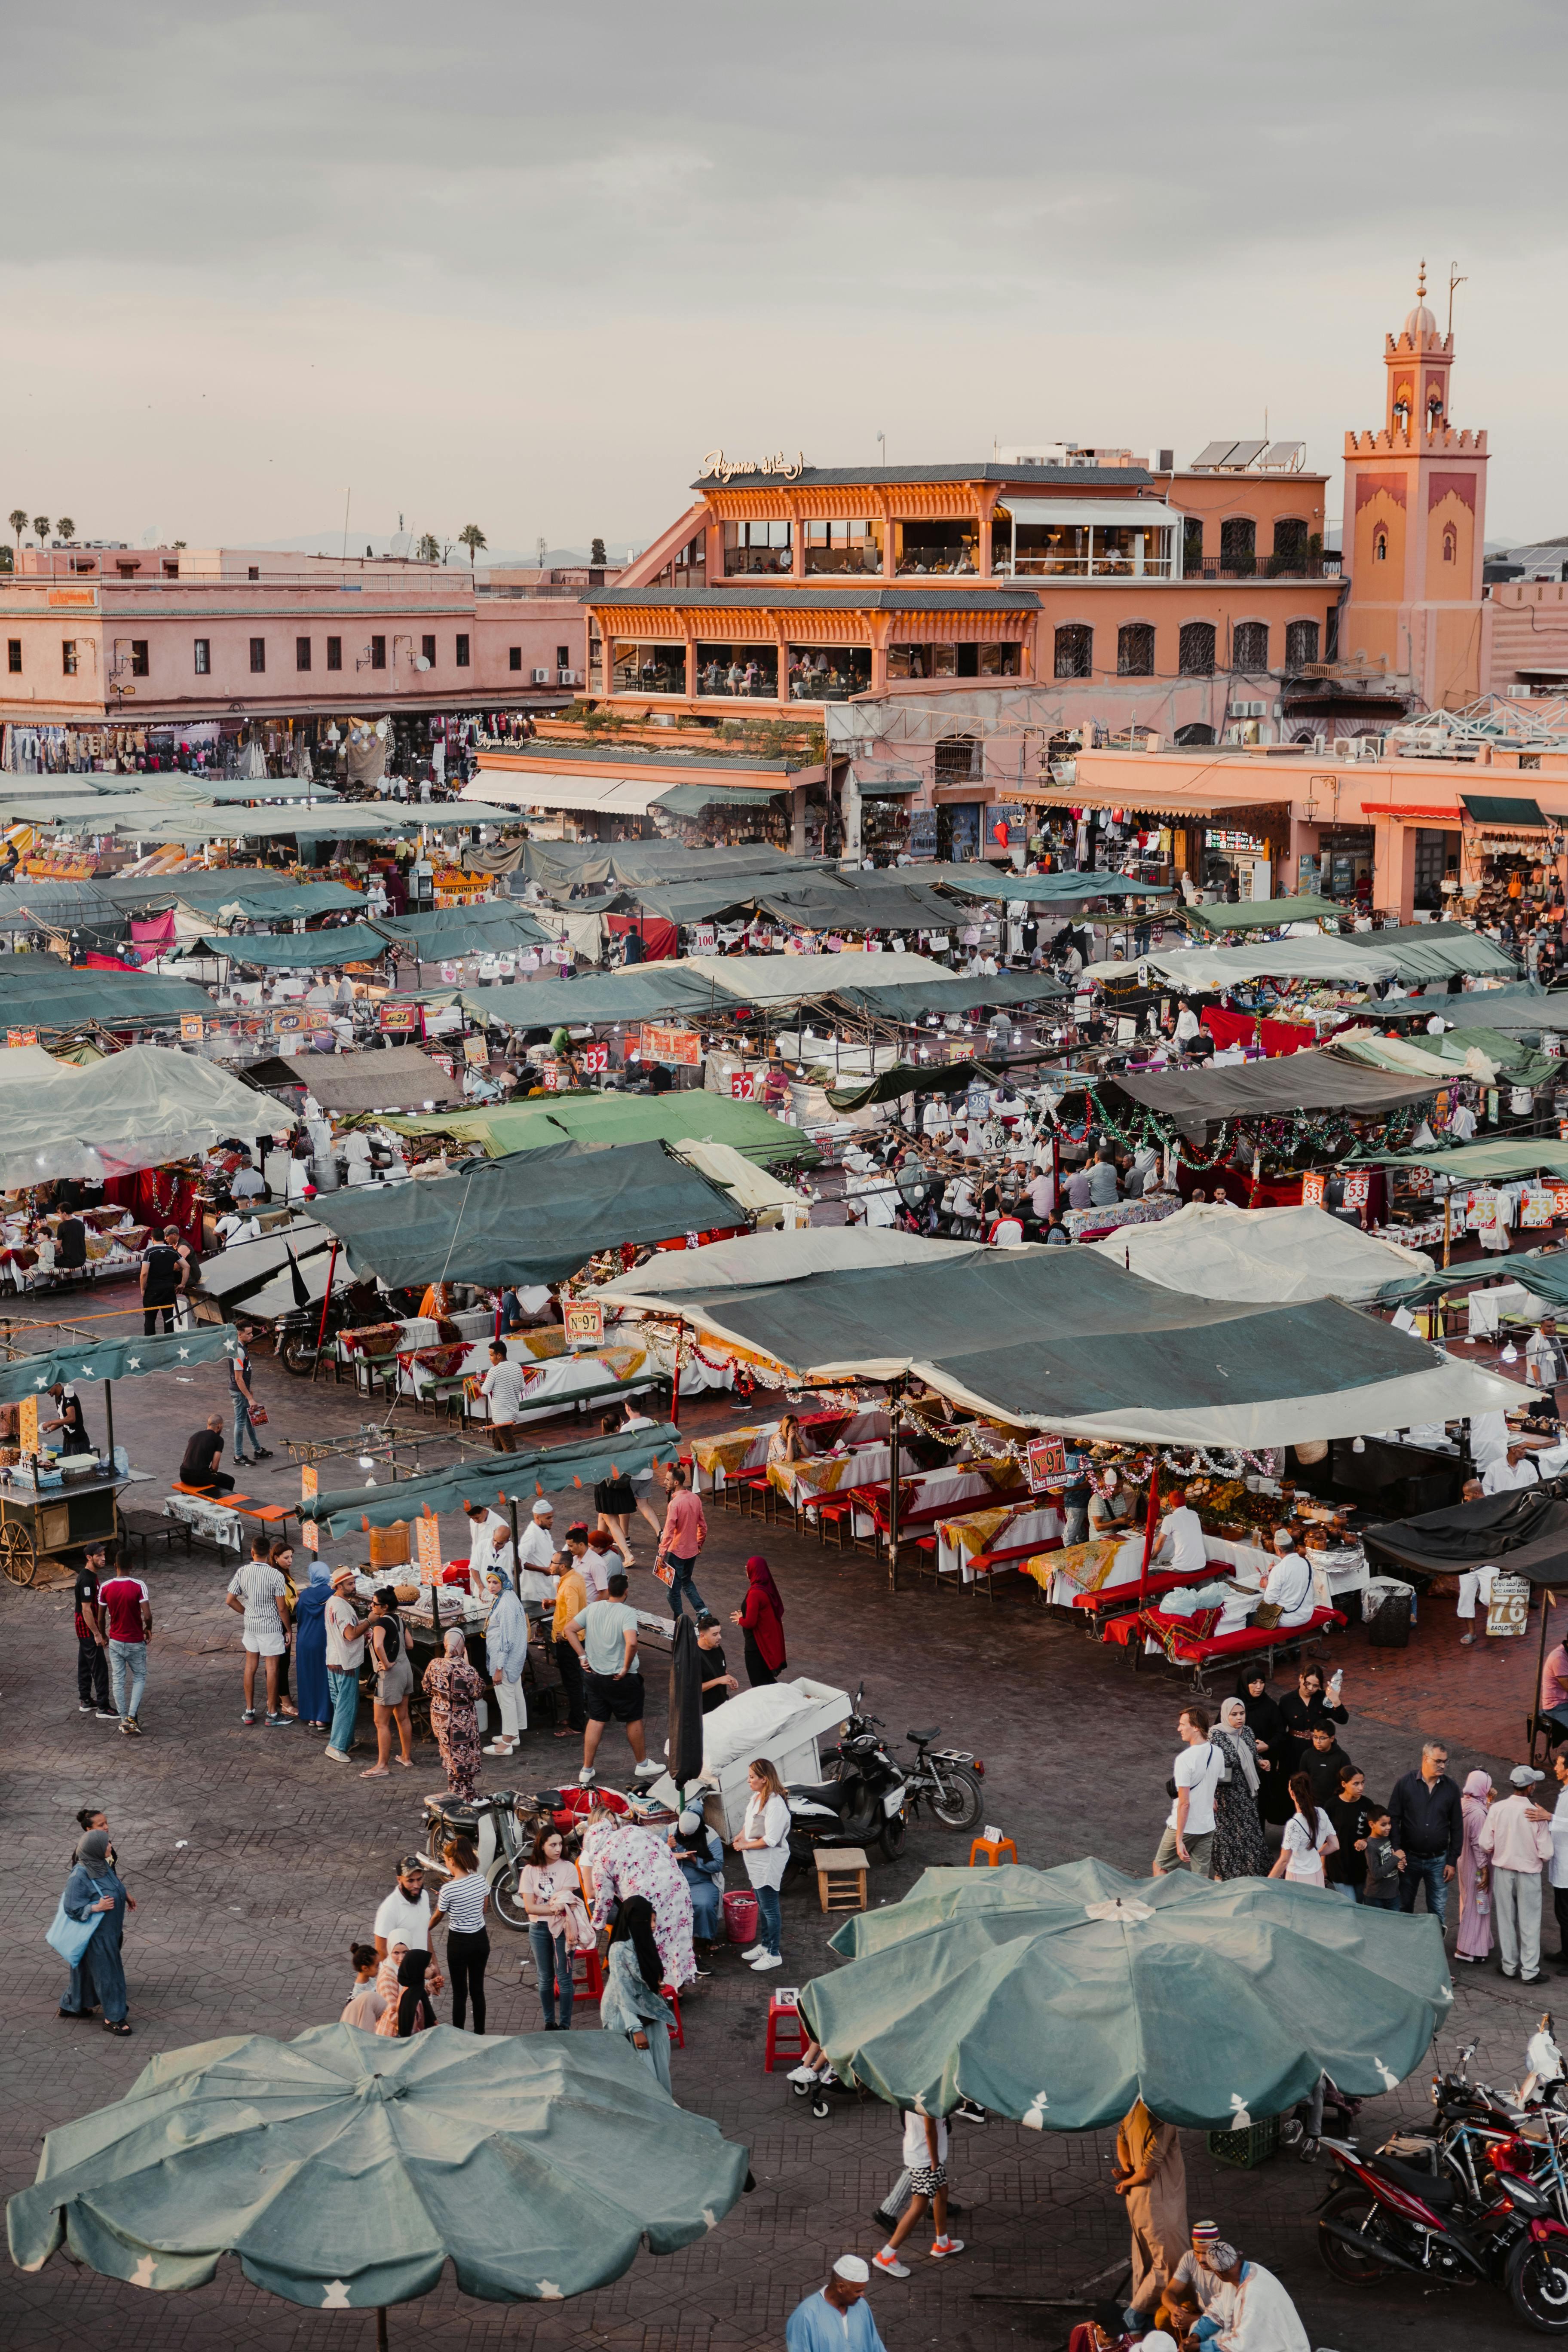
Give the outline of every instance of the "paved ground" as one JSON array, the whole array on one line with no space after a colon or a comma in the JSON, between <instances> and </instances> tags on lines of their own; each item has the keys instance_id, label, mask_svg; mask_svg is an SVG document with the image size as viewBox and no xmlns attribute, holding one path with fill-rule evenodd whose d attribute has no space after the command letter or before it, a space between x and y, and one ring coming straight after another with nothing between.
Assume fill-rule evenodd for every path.
<instances>
[{"instance_id":1,"label":"paved ground","mask_svg":"<svg viewBox=\"0 0 1568 2352\"><path fill-rule=\"evenodd\" d=\"M367 1934L395 1853L415 1841L420 1793L439 1784L433 1748L385 1784L328 1764L310 1735L241 1728L237 1622L221 1605L228 1565L200 1552L151 1565L156 1643L140 1743L77 1713L68 1595L0 1588L0 1699L5 1706L5 1790L16 1866L8 2032L0 2058L0 2191L32 2179L44 2131L120 2095L155 2053L237 2030L284 2036L337 2016L348 1987L347 1943ZM866 1692L892 1733L935 1721L987 1760L988 1814L1016 1837L1024 1861L1046 1865L1089 1853L1142 1873L1157 1838L1179 1697L1163 1675L1139 1674L1046 1613L1031 1589L1003 1591L994 1605L924 1584L891 1596L875 1565L719 1512L700 1577L710 1604L737 1605L748 1551L765 1549L785 1596L791 1666ZM823 2123L761 2065L766 1990L731 1958L686 2004L687 2048L673 2058L676 2095L750 2147L757 2189L702 2244L663 2262L644 2255L614 2288L560 2308L491 2307L443 2289L391 2316L391 2336L465 2347L605 2345L638 2352L715 2352L781 2343L785 2315L842 2250L875 2251L868 2210L898 2168L896 2126L881 2108L838 2105ZM1020 2342L1064 2344L1071 2315L984 2300L984 2294L1059 2297L1117 2264L1126 2252L1105 2135L1054 2137L994 2125L955 2128L952 2173L970 2252L942 2271L919 2255L910 2283L874 2282L875 2308L889 2352L929 2340L976 2352ZM84 2339L133 2348L253 2345L259 2352L371 2346L370 2315L312 2316L249 2288L233 2265L205 2290L167 2298L110 2284L58 2259L33 2278L0 2266L0 2338L21 2352L73 2352ZM1428 1727L1449 1738L1456 1772L1519 1755L1533 1642L1480 1654L1458 1650L1451 1603L1431 1603L1408 1653L1370 1652L1357 1631L1342 1643L1350 1749L1385 1790ZM1318 2263L1309 2216L1323 2176L1282 2158L1248 2175L1219 2170L1189 2135L1190 2210L1213 2215L1291 2285L1316 2345L1356 2352L1380 2335L1444 2349L1476 2318L1498 2342L1518 2327L1505 2302L1426 2298L1413 2281L1351 2298ZM122 2043L55 2017L62 1972L41 1939L66 1873L78 1804L105 1805L138 1908L126 1944L135 2037ZM223 1401L223 1368L204 1366L184 1387L170 1378L123 1383L116 1391L116 1433L140 1465L166 1475L191 1429ZM1481 2038L1481 2071L1514 2080L1540 1998L1462 1969L1455 2030ZM355 1426L349 1392L289 1381L268 1362L258 1375L276 1437ZM539 2003L519 1974L521 1944L498 1929L490 1978L492 2031L534 2031ZM814 1890L785 1896L785 1978L802 1980L830 1963ZM925 1864L963 1859L958 1841L933 1827L915 1829L900 1865L874 1871L873 1900L897 1899ZM530 1734L521 1780L543 1786L560 1774L570 1750L543 1729ZM281 1451L246 1486L281 1499L298 1490ZM1379 2107L1387 2116L1425 2097L1419 2080ZM655 1674L649 1725L665 1710ZM630 1761L605 1741L614 1774Z\"/></svg>"}]
</instances>

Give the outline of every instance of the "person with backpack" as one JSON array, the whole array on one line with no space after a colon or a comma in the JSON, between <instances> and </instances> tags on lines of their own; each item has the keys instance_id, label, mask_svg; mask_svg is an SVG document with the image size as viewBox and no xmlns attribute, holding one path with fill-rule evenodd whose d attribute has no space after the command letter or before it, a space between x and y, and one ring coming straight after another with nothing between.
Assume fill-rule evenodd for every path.
<instances>
[{"instance_id":1,"label":"person with backpack","mask_svg":"<svg viewBox=\"0 0 1568 2352\"><path fill-rule=\"evenodd\" d=\"M1224 1757L1209 1738L1210 1721L1205 1709L1194 1704L1184 1708L1178 1719L1178 1731L1184 1751L1176 1758L1168 1790L1174 1801L1152 1863L1152 1874L1157 1877L1183 1866L1196 1875L1208 1877L1215 1831L1215 1796L1224 1773Z\"/></svg>"}]
</instances>

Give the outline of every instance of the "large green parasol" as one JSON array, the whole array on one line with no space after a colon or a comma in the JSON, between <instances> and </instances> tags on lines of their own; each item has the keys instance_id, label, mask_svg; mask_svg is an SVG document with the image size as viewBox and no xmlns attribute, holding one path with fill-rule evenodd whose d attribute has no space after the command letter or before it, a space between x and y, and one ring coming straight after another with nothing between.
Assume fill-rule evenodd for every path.
<instances>
[{"instance_id":1,"label":"large green parasol","mask_svg":"<svg viewBox=\"0 0 1568 2352\"><path fill-rule=\"evenodd\" d=\"M1054 1869L928 1870L900 1904L853 1918L830 1943L852 1963L805 1988L800 2007L834 2064L892 2103L940 2116L965 2096L1033 2127L1081 2131L1117 2121L1141 2096L1154 2116L1179 2126L1226 2130L1282 2111L1310 2092L1322 2070L1354 2095L1390 2090L1420 2064L1452 1996L1438 1923L1349 1905L1328 1892L1251 1877L1215 1884L1184 1873L1137 1882L1090 1858Z\"/></svg>"},{"instance_id":2,"label":"large green parasol","mask_svg":"<svg viewBox=\"0 0 1568 2352\"><path fill-rule=\"evenodd\" d=\"M595 2032L568 2037L473 2037L443 2025L402 2042L340 2024L310 2029L287 2044L258 2036L218 2039L153 2059L122 2101L47 2134L36 2183L7 2202L11 2258L24 2270L37 2270L61 2244L100 2273L165 2291L209 2282L223 2253L237 2254L247 2279L292 2302L318 2309L383 2307L428 2293L450 2258L461 2290L488 2300L553 2300L595 2289L626 2272L641 2245L667 2254L701 2237L736 2200L747 2178L747 2151L726 2142L710 2121L679 2109L623 2037Z\"/></svg>"}]
</instances>

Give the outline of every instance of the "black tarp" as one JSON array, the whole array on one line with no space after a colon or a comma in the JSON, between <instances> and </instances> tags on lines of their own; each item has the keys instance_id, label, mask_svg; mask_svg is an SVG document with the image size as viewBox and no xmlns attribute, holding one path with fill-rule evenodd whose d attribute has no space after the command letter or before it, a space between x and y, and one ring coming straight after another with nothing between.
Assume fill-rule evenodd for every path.
<instances>
[{"instance_id":1,"label":"black tarp","mask_svg":"<svg viewBox=\"0 0 1568 2352\"><path fill-rule=\"evenodd\" d=\"M971 1082L987 1087L998 1083L999 1072L985 1065L966 1061L926 1066L896 1064L867 1082L825 1089L829 1107L837 1111L855 1111L868 1106L907 1097L962 1092Z\"/></svg>"},{"instance_id":2,"label":"black tarp","mask_svg":"<svg viewBox=\"0 0 1568 2352\"><path fill-rule=\"evenodd\" d=\"M488 1286L557 1282L578 1271L595 1252L624 1244L647 1244L701 1231L732 1231L742 1220L732 1199L655 1142L598 1150L568 1141L475 1163L451 1175L316 1196L310 1213L343 1239L354 1272L376 1276L390 1287L441 1280Z\"/></svg>"},{"instance_id":3,"label":"black tarp","mask_svg":"<svg viewBox=\"0 0 1568 2352\"><path fill-rule=\"evenodd\" d=\"M1493 1561L1542 1585L1568 1587L1568 1505L1536 1486L1373 1527L1365 1531L1364 1544L1370 1557L1424 1576L1455 1574L1467 1567Z\"/></svg>"},{"instance_id":4,"label":"black tarp","mask_svg":"<svg viewBox=\"0 0 1568 2352\"><path fill-rule=\"evenodd\" d=\"M1119 1075L1114 1085L1137 1103L1174 1124L1192 1130L1234 1118L1277 1116L1300 1110L1335 1110L1357 1117L1382 1118L1403 1107L1431 1097L1448 1081L1400 1076L1356 1065L1324 1052L1308 1050L1254 1062L1186 1072L1164 1072L1143 1076Z\"/></svg>"},{"instance_id":5,"label":"black tarp","mask_svg":"<svg viewBox=\"0 0 1568 2352\"><path fill-rule=\"evenodd\" d=\"M667 1766L671 1779L681 1791L700 1778L706 1762L702 1691L705 1654L699 1648L694 1622L682 1607L677 1614L671 1653L668 1690Z\"/></svg>"}]
</instances>

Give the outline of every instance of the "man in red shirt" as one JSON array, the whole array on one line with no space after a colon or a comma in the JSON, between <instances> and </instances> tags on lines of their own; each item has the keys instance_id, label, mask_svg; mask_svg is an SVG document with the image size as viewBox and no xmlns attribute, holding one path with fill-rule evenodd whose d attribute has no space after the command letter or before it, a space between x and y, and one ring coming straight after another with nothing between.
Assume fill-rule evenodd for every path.
<instances>
[{"instance_id":1,"label":"man in red shirt","mask_svg":"<svg viewBox=\"0 0 1568 2352\"><path fill-rule=\"evenodd\" d=\"M110 1672L121 1734L140 1736L139 1710L145 1685L147 1647L153 1623L146 1584L126 1572L122 1563L114 1575L99 1585L99 1607L108 1633Z\"/></svg>"},{"instance_id":2,"label":"man in red shirt","mask_svg":"<svg viewBox=\"0 0 1568 2352\"><path fill-rule=\"evenodd\" d=\"M686 1469L678 1462L668 1472L668 1497L664 1525L655 1561L656 1575L668 1557L674 1573L669 1585L672 1616L680 1616L686 1593L690 1595L694 1616L700 1615L707 1606L692 1580L692 1571L698 1553L707 1539L707 1523L700 1498L688 1488Z\"/></svg>"}]
</instances>

